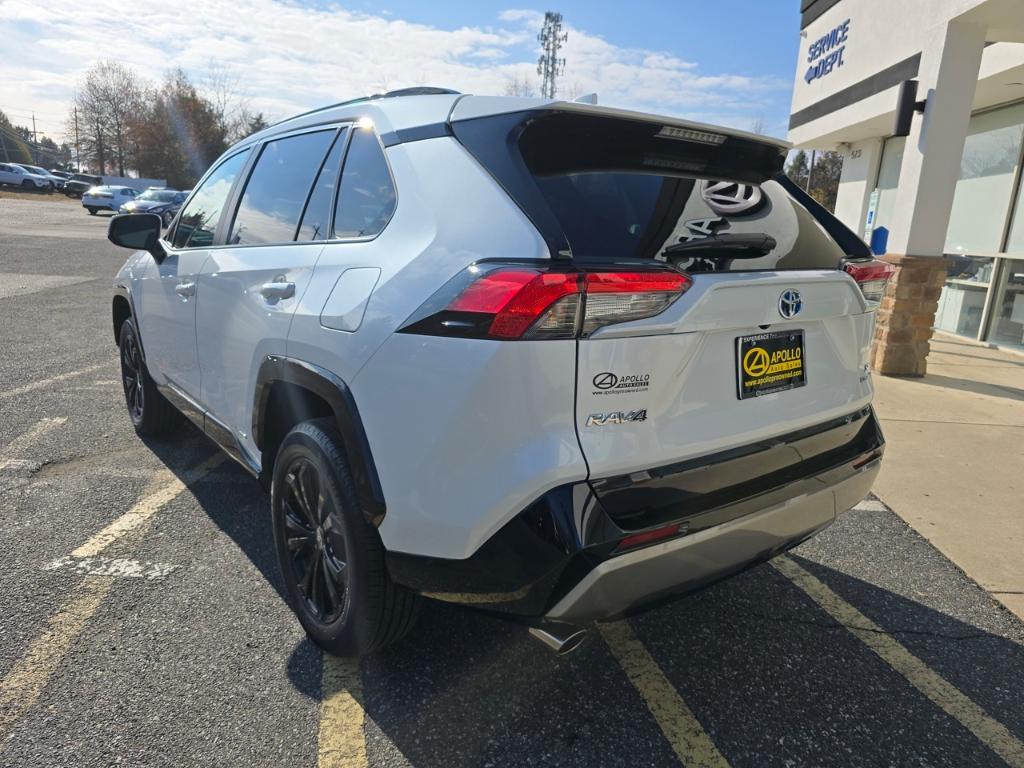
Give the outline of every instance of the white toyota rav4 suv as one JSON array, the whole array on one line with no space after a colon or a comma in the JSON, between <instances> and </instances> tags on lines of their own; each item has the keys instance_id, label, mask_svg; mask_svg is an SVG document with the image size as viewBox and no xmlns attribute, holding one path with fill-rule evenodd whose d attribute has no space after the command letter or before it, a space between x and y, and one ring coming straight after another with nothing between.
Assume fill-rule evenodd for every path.
<instances>
[{"instance_id":1,"label":"white toyota rav4 suv","mask_svg":"<svg viewBox=\"0 0 1024 768\"><path fill-rule=\"evenodd\" d=\"M184 414L270 490L274 537L286 595L307 632L329 652L358 655L381 647L408 632L423 597L463 603L520 621L555 649L570 649L590 622L624 615L705 585L769 558L811 537L868 494L885 445L873 412L868 359L876 309L892 268L872 259L866 245L780 173L787 145L758 136L669 118L574 103L470 96L423 88L357 100L299 115L242 141L212 165L163 237L158 215L117 215L108 226L111 242L138 250L116 276L112 309L128 411L139 434L168 431Z\"/></svg>"}]
</instances>

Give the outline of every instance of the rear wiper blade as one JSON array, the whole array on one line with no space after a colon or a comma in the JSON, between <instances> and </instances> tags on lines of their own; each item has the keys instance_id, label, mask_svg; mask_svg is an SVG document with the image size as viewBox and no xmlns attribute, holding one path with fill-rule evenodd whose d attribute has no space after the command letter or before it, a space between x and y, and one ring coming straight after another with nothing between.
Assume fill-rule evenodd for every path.
<instances>
[{"instance_id":1,"label":"rear wiper blade","mask_svg":"<svg viewBox=\"0 0 1024 768\"><path fill-rule=\"evenodd\" d=\"M724 233L707 237L674 244L665 248L663 254L693 253L707 251L725 251L718 255L722 258L740 259L745 258L755 258L765 255L776 248L777 242L773 236L763 233ZM715 254L707 255L701 254L706 258L715 258Z\"/></svg>"}]
</instances>

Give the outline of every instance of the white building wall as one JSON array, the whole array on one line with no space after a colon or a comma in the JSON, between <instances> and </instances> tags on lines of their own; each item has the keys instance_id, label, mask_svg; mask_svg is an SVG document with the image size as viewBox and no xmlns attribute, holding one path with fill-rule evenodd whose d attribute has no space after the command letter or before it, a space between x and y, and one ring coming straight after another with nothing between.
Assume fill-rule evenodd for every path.
<instances>
[{"instance_id":1,"label":"white building wall","mask_svg":"<svg viewBox=\"0 0 1024 768\"><path fill-rule=\"evenodd\" d=\"M883 143L881 137L853 143L843 148L843 164L836 205L835 214L842 222L859 235L863 235L868 204L877 174Z\"/></svg>"}]
</instances>

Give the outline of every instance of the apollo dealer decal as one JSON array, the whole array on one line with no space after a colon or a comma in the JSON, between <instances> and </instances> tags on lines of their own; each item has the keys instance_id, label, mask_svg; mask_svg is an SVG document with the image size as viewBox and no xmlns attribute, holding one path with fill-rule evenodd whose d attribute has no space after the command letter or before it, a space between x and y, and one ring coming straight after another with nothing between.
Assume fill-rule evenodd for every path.
<instances>
[{"instance_id":1,"label":"apollo dealer decal","mask_svg":"<svg viewBox=\"0 0 1024 768\"><path fill-rule=\"evenodd\" d=\"M650 374L640 373L617 374L613 372L603 372L596 375L592 380L593 386L592 395L608 395L646 393L650 383Z\"/></svg>"},{"instance_id":2,"label":"apollo dealer decal","mask_svg":"<svg viewBox=\"0 0 1024 768\"><path fill-rule=\"evenodd\" d=\"M639 394L647 392L650 384L650 373L619 373L607 371L595 375L592 380L592 394L597 396L628 394ZM647 421L647 409L635 409L633 410L620 410L603 413L593 413L588 415L585 425L589 427L596 427L626 424Z\"/></svg>"}]
</instances>

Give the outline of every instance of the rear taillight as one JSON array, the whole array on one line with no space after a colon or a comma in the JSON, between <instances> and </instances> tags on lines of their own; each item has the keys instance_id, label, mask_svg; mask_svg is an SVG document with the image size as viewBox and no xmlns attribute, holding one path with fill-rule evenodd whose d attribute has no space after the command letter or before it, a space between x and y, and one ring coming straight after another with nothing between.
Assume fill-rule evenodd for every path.
<instances>
[{"instance_id":1,"label":"rear taillight","mask_svg":"<svg viewBox=\"0 0 1024 768\"><path fill-rule=\"evenodd\" d=\"M417 312L401 330L405 332L512 340L577 338L588 336L602 326L650 317L661 313L686 291L692 281L687 275L666 269L635 271L550 271L533 267L483 264L472 266L444 287Z\"/></svg>"},{"instance_id":2,"label":"rear taillight","mask_svg":"<svg viewBox=\"0 0 1024 768\"><path fill-rule=\"evenodd\" d=\"M871 260L867 261L849 262L844 263L844 269L859 285L866 300L876 304L880 302L884 295L886 286L895 270L894 266L886 262L878 260Z\"/></svg>"}]
</instances>

